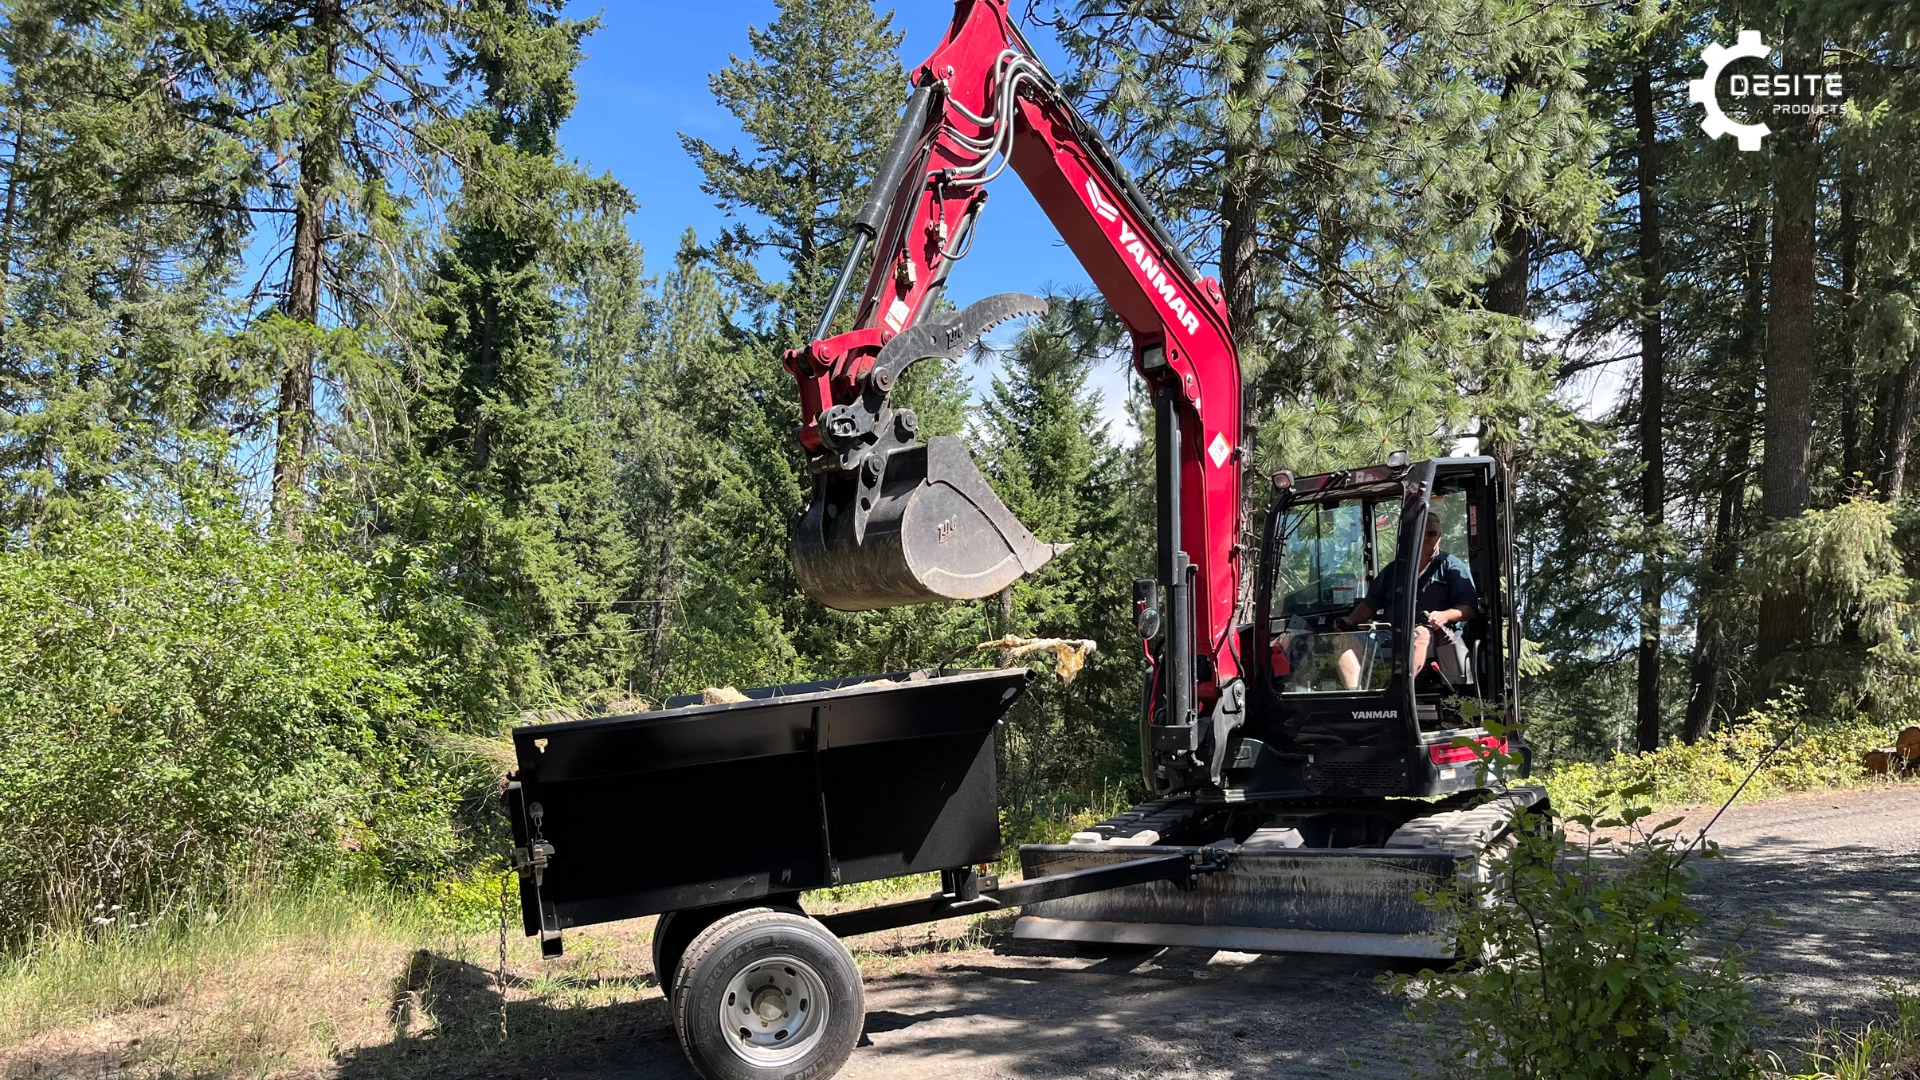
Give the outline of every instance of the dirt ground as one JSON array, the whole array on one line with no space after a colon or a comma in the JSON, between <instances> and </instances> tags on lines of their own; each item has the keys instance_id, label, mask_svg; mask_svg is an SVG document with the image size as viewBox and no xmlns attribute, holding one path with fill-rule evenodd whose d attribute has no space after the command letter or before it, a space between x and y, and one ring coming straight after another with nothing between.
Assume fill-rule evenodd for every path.
<instances>
[{"instance_id":1,"label":"dirt ground","mask_svg":"<svg viewBox=\"0 0 1920 1080\"><path fill-rule=\"evenodd\" d=\"M1033 954L1017 947L953 954L916 971L869 979L867 1039L841 1076L863 1080L905 1080L922 1077L1300 1077L1401 1076L1409 1036L1399 1005L1377 980L1381 963L1358 958L1251 955L1170 949L1153 956L1098 960ZM1753 949L1751 968L1780 977L1760 984L1758 994L1779 1035L1791 1038L1819 1018L1866 1017L1885 979L1920 980L1920 789L1908 787L1795 797L1730 808L1712 830L1727 858L1707 864L1700 903L1718 930ZM1692 811L1682 830L1697 830L1713 811Z\"/></svg>"},{"instance_id":2,"label":"dirt ground","mask_svg":"<svg viewBox=\"0 0 1920 1080\"><path fill-rule=\"evenodd\" d=\"M1173 1078L1401 1076L1411 1032L1381 981L1381 962L1342 957L1268 956L1182 949L1101 959L1007 939L1002 925L972 932L958 924L857 940L869 1008L865 1037L841 1076L851 1080L1026 1077ZM465 1077L583 1080L691 1079L648 967L649 920L570 935L566 960L542 963L517 939L509 966L505 1045L498 1038L501 1009L492 940L472 940L398 956L356 1007L346 998L325 1048L243 1066L164 1052L169 1029L150 1015L117 1016L0 1053L0 1076L98 1077L271 1075L332 1080ZM1792 1038L1820 1019L1863 1017L1876 1006L1882 981L1920 976L1920 785L1787 798L1730 809L1713 830L1728 858L1707 867L1699 900L1718 930L1753 948L1752 968L1777 975L1757 991L1779 1038ZM1691 816L1687 829L1703 823L1710 809Z\"/></svg>"}]
</instances>

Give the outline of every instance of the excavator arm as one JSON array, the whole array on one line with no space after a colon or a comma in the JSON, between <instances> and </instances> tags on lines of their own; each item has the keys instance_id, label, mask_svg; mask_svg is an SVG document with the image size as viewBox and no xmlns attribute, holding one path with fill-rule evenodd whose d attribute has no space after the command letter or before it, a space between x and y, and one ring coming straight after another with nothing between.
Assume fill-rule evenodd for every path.
<instances>
[{"instance_id":1,"label":"excavator arm","mask_svg":"<svg viewBox=\"0 0 1920 1080\"><path fill-rule=\"evenodd\" d=\"M796 528L792 552L802 588L827 605L853 610L992 595L1060 550L1035 540L995 497L955 438L916 443L917 422L909 410L894 408L889 396L905 368L924 359L957 359L999 321L1044 311L1043 301L1005 293L941 315L929 313L953 265L969 251L991 181L1009 167L1021 178L1131 336L1133 365L1152 390L1156 426L1159 557L1156 579L1135 588L1142 623L1161 627L1150 741L1158 787L1180 790L1218 777L1228 731L1239 722L1241 694L1236 618L1241 578L1241 381L1222 290L1190 265L1089 124L1079 117L1022 37L1003 0L959 0L946 38L913 74L914 94L854 228L853 246L811 344L784 357L800 386L803 414L798 436L814 477L814 495ZM844 294L870 245L875 254L849 330L829 336Z\"/></svg>"}]
</instances>

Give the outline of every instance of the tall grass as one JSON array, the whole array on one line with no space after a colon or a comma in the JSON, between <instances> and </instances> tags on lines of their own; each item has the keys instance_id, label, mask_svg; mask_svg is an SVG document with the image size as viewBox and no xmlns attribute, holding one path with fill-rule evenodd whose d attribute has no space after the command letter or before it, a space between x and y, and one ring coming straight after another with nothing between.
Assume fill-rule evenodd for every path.
<instances>
[{"instance_id":1,"label":"tall grass","mask_svg":"<svg viewBox=\"0 0 1920 1080\"><path fill-rule=\"evenodd\" d=\"M1765 1074L1766 1080L1912 1080L1920 1075L1920 986L1889 987L1890 1006L1885 1016L1863 1025L1828 1025L1819 1029L1797 1067L1787 1068L1775 1054L1772 1066Z\"/></svg>"},{"instance_id":2,"label":"tall grass","mask_svg":"<svg viewBox=\"0 0 1920 1080\"><path fill-rule=\"evenodd\" d=\"M318 1034L325 1043L338 996L358 994L367 977L384 977L394 956L402 956L430 930L419 906L377 897L315 891L261 892L241 898L231 909L182 907L150 924L104 916L47 930L0 961L0 1047L15 1045L49 1031L139 1009L172 1009L174 1015L196 1014L196 1025L225 1013L231 1032L203 1031L195 1042L228 1065L244 1065L233 1052L251 1045L252 1053L294 1040L276 1038L274 1032Z\"/></svg>"}]
</instances>

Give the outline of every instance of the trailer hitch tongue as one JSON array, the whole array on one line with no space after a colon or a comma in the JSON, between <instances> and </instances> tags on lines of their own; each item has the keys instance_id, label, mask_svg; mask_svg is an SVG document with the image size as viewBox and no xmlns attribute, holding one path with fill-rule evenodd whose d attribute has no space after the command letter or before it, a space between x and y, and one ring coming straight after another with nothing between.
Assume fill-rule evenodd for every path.
<instances>
[{"instance_id":1,"label":"trailer hitch tongue","mask_svg":"<svg viewBox=\"0 0 1920 1080\"><path fill-rule=\"evenodd\" d=\"M1042 543L1002 504L958 437L940 436L916 444L916 423L910 411L892 409L889 395L905 368L924 359L959 360L990 327L1013 317L1045 313L1045 301L1020 294L998 294L961 310L923 319L890 340L877 357L860 399L824 412L820 429L831 453L817 466L812 495L795 526L789 550L801 590L828 607L855 612L917 603L985 598L1040 568L1069 545Z\"/></svg>"}]
</instances>

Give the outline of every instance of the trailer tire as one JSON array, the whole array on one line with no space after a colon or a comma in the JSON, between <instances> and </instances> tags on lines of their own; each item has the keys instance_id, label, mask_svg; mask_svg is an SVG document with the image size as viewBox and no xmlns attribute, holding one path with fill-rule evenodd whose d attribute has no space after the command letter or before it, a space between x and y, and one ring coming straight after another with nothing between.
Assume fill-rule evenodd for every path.
<instances>
[{"instance_id":1,"label":"trailer tire","mask_svg":"<svg viewBox=\"0 0 1920 1080\"><path fill-rule=\"evenodd\" d=\"M751 908L768 908L803 913L795 894L771 896L755 902L676 910L662 913L657 917L651 944L652 961L657 983L663 994L671 999L678 967L688 947L699 933L725 916Z\"/></svg>"},{"instance_id":2,"label":"trailer tire","mask_svg":"<svg viewBox=\"0 0 1920 1080\"><path fill-rule=\"evenodd\" d=\"M692 920L677 917L684 913L674 911L660 913L656 919L651 946L652 963L657 983L663 994L670 996L680 959L698 928L690 925Z\"/></svg>"},{"instance_id":3,"label":"trailer tire","mask_svg":"<svg viewBox=\"0 0 1920 1080\"><path fill-rule=\"evenodd\" d=\"M864 1029L864 996L859 971L845 945L819 922L796 912L757 907L726 915L700 931L688 946L676 972L670 1001L676 1034L690 1063L705 1080L813 1080L832 1076L846 1061Z\"/></svg>"}]
</instances>

